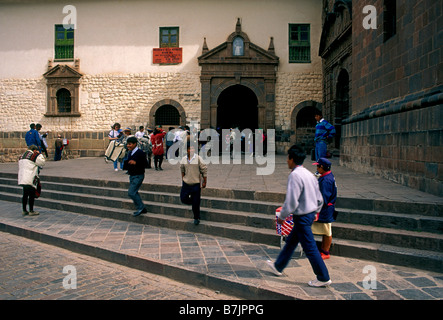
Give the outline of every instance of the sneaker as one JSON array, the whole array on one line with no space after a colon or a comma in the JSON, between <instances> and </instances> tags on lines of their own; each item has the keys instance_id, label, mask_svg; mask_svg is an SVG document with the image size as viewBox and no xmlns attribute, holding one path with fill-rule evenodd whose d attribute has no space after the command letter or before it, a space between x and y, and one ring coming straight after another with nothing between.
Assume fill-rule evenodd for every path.
<instances>
[{"instance_id":1,"label":"sneaker","mask_svg":"<svg viewBox=\"0 0 443 320\"><path fill-rule=\"evenodd\" d=\"M317 280L312 280L308 282L308 285L312 287L320 287L329 286L332 282L333 281L329 280L325 282L320 281L316 279Z\"/></svg>"},{"instance_id":2,"label":"sneaker","mask_svg":"<svg viewBox=\"0 0 443 320\"><path fill-rule=\"evenodd\" d=\"M118 170L118 169L117 167L116 169L113 170L117 172Z\"/></svg>"},{"instance_id":3,"label":"sneaker","mask_svg":"<svg viewBox=\"0 0 443 320\"><path fill-rule=\"evenodd\" d=\"M200 221L199 219L194 219L194 225L199 225Z\"/></svg>"},{"instance_id":4,"label":"sneaker","mask_svg":"<svg viewBox=\"0 0 443 320\"><path fill-rule=\"evenodd\" d=\"M330 258L330 254L325 254L322 252L320 252L322 259L325 260Z\"/></svg>"},{"instance_id":5,"label":"sneaker","mask_svg":"<svg viewBox=\"0 0 443 320\"><path fill-rule=\"evenodd\" d=\"M27 211L22 211L22 215L25 216L29 214L29 212Z\"/></svg>"},{"instance_id":6,"label":"sneaker","mask_svg":"<svg viewBox=\"0 0 443 320\"><path fill-rule=\"evenodd\" d=\"M39 212L34 211L30 211L29 214L29 216L34 216L39 215Z\"/></svg>"},{"instance_id":7,"label":"sneaker","mask_svg":"<svg viewBox=\"0 0 443 320\"><path fill-rule=\"evenodd\" d=\"M276 276L282 276L282 273L278 271L275 267L274 262L270 261L272 260L268 260L266 261L268 265Z\"/></svg>"}]
</instances>

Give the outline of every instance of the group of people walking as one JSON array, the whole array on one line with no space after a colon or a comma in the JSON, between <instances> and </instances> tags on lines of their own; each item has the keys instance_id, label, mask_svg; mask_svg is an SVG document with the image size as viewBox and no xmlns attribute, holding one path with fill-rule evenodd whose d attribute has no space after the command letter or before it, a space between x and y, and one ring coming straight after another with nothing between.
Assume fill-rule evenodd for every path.
<instances>
[{"instance_id":1,"label":"group of people walking","mask_svg":"<svg viewBox=\"0 0 443 320\"><path fill-rule=\"evenodd\" d=\"M288 150L287 163L290 170L285 201L277 217L277 223L282 224L289 215L293 216L293 228L275 262L268 260L267 263L275 275L280 276L290 260L296 248L300 243L317 278L307 284L317 287L330 285L331 280L324 260L330 258L329 250L332 240L332 231L331 224L336 218L335 203L337 196L337 189L334 176L331 171L331 163L326 157L326 151L323 144L336 133L334 127L326 122L319 112L316 116L317 122L315 140L316 146L315 150L318 179L302 165L307 155L301 146L295 145ZM117 164L124 148L124 155L121 159L121 169L126 170L129 177L128 195L132 200L136 209L132 216L136 217L149 211L138 192L145 178L145 169L150 167L150 150L154 156L155 170L161 170L164 153L163 144L165 136L173 131L166 133L160 126L156 127L150 135L145 133L142 125L134 136L129 127L122 131L120 124L115 123L108 135L110 141L106 158L110 160L117 148L121 148L117 158L114 158L114 169L118 171ZM181 202L191 206L195 225L200 223L201 190L207 186L208 167L198 153L185 130L181 130L168 138L169 142L186 144L186 155L180 160L180 170L182 181L180 196ZM22 215L39 215L34 209L34 199L38 197L39 175L40 170L45 164L45 158L42 153L44 149L37 126L26 133L26 142L29 148L19 159L18 185L23 186ZM323 235L321 247L317 247L314 234ZM167 144L168 150L172 144ZM26 209L29 202L29 211Z\"/></svg>"},{"instance_id":2,"label":"group of people walking","mask_svg":"<svg viewBox=\"0 0 443 320\"><path fill-rule=\"evenodd\" d=\"M121 126L119 123L115 123L111 128L112 128L108 135L108 138L110 142L105 153L105 161L112 161L114 164L114 170L119 172L118 165L120 161L120 170L124 170L123 167L124 161L127 156L128 151L127 144L127 139L132 136L136 138L138 147L145 152L147 159L147 169L152 169L152 161L154 164L154 168L157 172L163 170L162 166L165 155L164 141L167 134L162 128L161 126L156 126L154 130L149 128L145 130L144 126L140 126L138 131L133 135L130 127L121 130ZM172 144L169 144L169 140L166 141L166 152ZM169 134L175 128L170 128Z\"/></svg>"},{"instance_id":3,"label":"group of people walking","mask_svg":"<svg viewBox=\"0 0 443 320\"><path fill-rule=\"evenodd\" d=\"M105 159L113 159L114 163L114 169L118 171L117 167L119 159L121 163L121 169L126 171L129 176L129 184L128 195L133 201L136 210L132 216L138 216L148 211L139 194L139 190L145 178L145 169L151 168L151 154L153 154L155 170L163 170L162 166L164 154L164 140L166 135L173 133L167 140L167 142L186 144L187 154L182 159L180 163L180 170L183 182L180 197L181 201L186 204L192 205L192 209L194 217L194 224L198 225L200 221L200 212L201 188L206 188L207 176L207 167L203 160L196 152L190 142L189 131L181 129L174 133L172 126L167 134L160 126L155 127L151 134L145 134L143 125L139 127L139 131L134 135L131 135L130 127L122 131L119 123L115 123L108 136L110 141L106 154ZM167 144L167 150L173 145Z\"/></svg>"}]
</instances>

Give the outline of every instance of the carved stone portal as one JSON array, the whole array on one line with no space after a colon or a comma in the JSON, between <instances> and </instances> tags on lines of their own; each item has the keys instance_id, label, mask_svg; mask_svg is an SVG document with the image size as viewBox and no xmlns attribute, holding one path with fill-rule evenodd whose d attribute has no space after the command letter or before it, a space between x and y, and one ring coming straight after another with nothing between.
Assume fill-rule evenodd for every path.
<instances>
[{"instance_id":1,"label":"carved stone portal","mask_svg":"<svg viewBox=\"0 0 443 320\"><path fill-rule=\"evenodd\" d=\"M275 93L276 71L279 62L279 58L275 54L273 42L273 38L271 37L269 48L266 50L252 43L246 33L242 32L240 19L238 19L236 26L236 30L228 37L227 41L223 43L211 50L208 49L205 38L203 46L202 54L198 59L199 64L202 68L201 73L201 92L202 96L201 105L201 128L216 128L218 124L217 117L218 99L221 93L226 89L232 86L239 85L249 88L257 96L258 128L269 129L275 128Z\"/></svg>"}]
</instances>

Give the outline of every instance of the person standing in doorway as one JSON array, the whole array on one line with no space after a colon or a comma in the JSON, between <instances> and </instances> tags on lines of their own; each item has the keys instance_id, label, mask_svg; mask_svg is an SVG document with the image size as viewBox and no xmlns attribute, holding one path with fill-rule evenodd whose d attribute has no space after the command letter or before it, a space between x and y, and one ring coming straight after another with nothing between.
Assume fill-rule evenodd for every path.
<instances>
[{"instance_id":1,"label":"person standing in doorway","mask_svg":"<svg viewBox=\"0 0 443 320\"><path fill-rule=\"evenodd\" d=\"M313 222L317 213L323 205L323 199L319 189L318 182L312 173L302 166L307 155L300 146L294 145L288 151L287 165L291 172L288 179L287 191L286 198L278 217L278 223L283 224L285 218L292 214L294 222L293 229L287 238L286 243L275 262L268 260L267 263L276 276L281 276L283 270L289 262L298 244L300 243L307 257L317 278L308 282L308 286L318 287L330 285L331 281L329 275L328 270L321 256L316 244L311 228Z\"/></svg>"},{"instance_id":2,"label":"person standing in doorway","mask_svg":"<svg viewBox=\"0 0 443 320\"><path fill-rule=\"evenodd\" d=\"M317 109L314 115L317 124L315 128L315 136L314 140L315 144L315 159L317 160L321 158L326 158L327 154L327 142L329 138L333 138L336 133L335 127L323 118L323 115L321 111Z\"/></svg>"},{"instance_id":3,"label":"person standing in doorway","mask_svg":"<svg viewBox=\"0 0 443 320\"><path fill-rule=\"evenodd\" d=\"M187 155L181 159L180 167L182 178L182 186L180 196L181 202L188 205L192 205L192 209L194 217L194 224L197 225L200 223L200 210L201 192L201 188L205 188L207 183L207 166L199 155L195 153L195 148L188 140L187 145Z\"/></svg>"}]
</instances>

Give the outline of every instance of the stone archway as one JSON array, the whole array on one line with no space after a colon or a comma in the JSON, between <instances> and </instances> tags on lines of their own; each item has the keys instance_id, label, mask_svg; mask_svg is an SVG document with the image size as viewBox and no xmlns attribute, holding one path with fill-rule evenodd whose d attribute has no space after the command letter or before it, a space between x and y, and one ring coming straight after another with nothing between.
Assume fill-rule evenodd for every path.
<instances>
[{"instance_id":1,"label":"stone archway","mask_svg":"<svg viewBox=\"0 0 443 320\"><path fill-rule=\"evenodd\" d=\"M241 29L240 19L238 19L235 32L229 35L228 40L210 51L206 44L206 38L204 41L202 55L198 58L199 64L202 68L201 73L201 128L216 128L218 121L218 98L223 91L232 86L239 85L249 88L255 95L257 99L258 117L258 127L264 129L270 129L275 128L275 95L276 67L279 63L279 59L275 54L272 36L268 50L266 50L250 42L249 37Z\"/></svg>"},{"instance_id":2,"label":"stone archway","mask_svg":"<svg viewBox=\"0 0 443 320\"><path fill-rule=\"evenodd\" d=\"M314 146L314 142L315 130L316 121L314 117L314 114L317 109L322 111L322 104L318 102L311 100L307 100L309 101L304 101L295 106L291 114L291 133L290 142L293 144L299 144L303 146L307 154L310 154L311 150Z\"/></svg>"}]
</instances>

